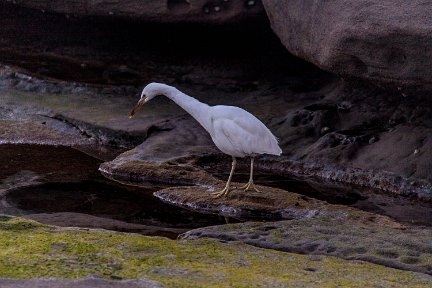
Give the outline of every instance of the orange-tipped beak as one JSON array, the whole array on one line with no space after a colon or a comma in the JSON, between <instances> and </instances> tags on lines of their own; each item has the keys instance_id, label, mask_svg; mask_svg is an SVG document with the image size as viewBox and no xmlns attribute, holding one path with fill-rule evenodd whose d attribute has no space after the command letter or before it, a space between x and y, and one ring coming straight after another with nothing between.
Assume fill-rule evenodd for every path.
<instances>
[{"instance_id":1,"label":"orange-tipped beak","mask_svg":"<svg viewBox=\"0 0 432 288\"><path fill-rule=\"evenodd\" d=\"M132 118L135 114L141 110L146 101L146 98L141 98L131 112L130 111L129 118Z\"/></svg>"}]
</instances>

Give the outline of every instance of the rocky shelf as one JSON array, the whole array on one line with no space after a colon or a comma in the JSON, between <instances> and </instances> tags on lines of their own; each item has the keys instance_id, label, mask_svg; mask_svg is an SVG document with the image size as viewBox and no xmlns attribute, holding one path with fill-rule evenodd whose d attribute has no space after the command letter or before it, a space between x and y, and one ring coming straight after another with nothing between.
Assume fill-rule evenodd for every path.
<instances>
[{"instance_id":1,"label":"rocky shelf","mask_svg":"<svg viewBox=\"0 0 432 288\"><path fill-rule=\"evenodd\" d=\"M81 284L90 284L94 287L107 287L101 284L110 284L114 287L179 287L229 284L233 286L249 286L258 284L269 287L282 286L327 285L331 286L344 285L384 286L403 287L409 286L430 287L432 280L425 274L403 271L365 262L353 260L346 260L330 256L302 255L260 248L238 242L222 242L212 239L182 240L171 240L159 237L152 237L101 230L69 228L61 228L39 224L33 221L17 218L0 216L0 249L4 258L0 263L0 284L4 287L30 287L51 285L56 288L61 278L79 278L75 280L66 280L62 283L74 288ZM16 250L16 243L20 243L20 249ZM25 280L16 278L33 279Z\"/></svg>"}]
</instances>

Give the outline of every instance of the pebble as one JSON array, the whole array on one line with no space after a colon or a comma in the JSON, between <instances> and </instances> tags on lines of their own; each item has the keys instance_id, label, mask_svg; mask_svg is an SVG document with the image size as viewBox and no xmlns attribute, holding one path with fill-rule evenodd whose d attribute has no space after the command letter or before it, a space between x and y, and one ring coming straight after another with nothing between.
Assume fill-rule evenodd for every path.
<instances>
[{"instance_id":1,"label":"pebble","mask_svg":"<svg viewBox=\"0 0 432 288\"><path fill-rule=\"evenodd\" d=\"M327 133L330 129L330 128L326 126L327 127L323 127L320 132L322 134L323 134Z\"/></svg>"},{"instance_id":2,"label":"pebble","mask_svg":"<svg viewBox=\"0 0 432 288\"><path fill-rule=\"evenodd\" d=\"M340 103L337 106L338 109L340 110L347 111L345 110L350 110L352 106L352 103L348 101L344 101Z\"/></svg>"}]
</instances>

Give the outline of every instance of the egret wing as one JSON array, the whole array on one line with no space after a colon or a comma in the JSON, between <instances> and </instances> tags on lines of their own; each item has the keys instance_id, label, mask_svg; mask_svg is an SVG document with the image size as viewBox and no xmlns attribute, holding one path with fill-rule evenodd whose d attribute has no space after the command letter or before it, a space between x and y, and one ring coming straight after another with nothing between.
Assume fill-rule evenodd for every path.
<instances>
[{"instance_id":1,"label":"egret wing","mask_svg":"<svg viewBox=\"0 0 432 288\"><path fill-rule=\"evenodd\" d=\"M232 146L231 150L232 150L245 155L262 154L271 154L280 155L281 151L278 145L277 140L267 127L253 115L243 110L240 110L245 113L240 113L230 119L226 118L217 120L215 124L220 132L225 137L227 142Z\"/></svg>"}]
</instances>

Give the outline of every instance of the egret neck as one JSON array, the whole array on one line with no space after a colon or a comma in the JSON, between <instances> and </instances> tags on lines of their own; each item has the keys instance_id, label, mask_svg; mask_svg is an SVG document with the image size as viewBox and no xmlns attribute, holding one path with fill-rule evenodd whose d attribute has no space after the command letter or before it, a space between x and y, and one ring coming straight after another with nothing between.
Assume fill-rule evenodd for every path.
<instances>
[{"instance_id":1,"label":"egret neck","mask_svg":"<svg viewBox=\"0 0 432 288\"><path fill-rule=\"evenodd\" d=\"M210 106L197 100L196 99L185 94L173 87L170 87L173 89L167 89L165 96L173 101L187 112L201 124L207 131L211 131L211 125Z\"/></svg>"}]
</instances>

